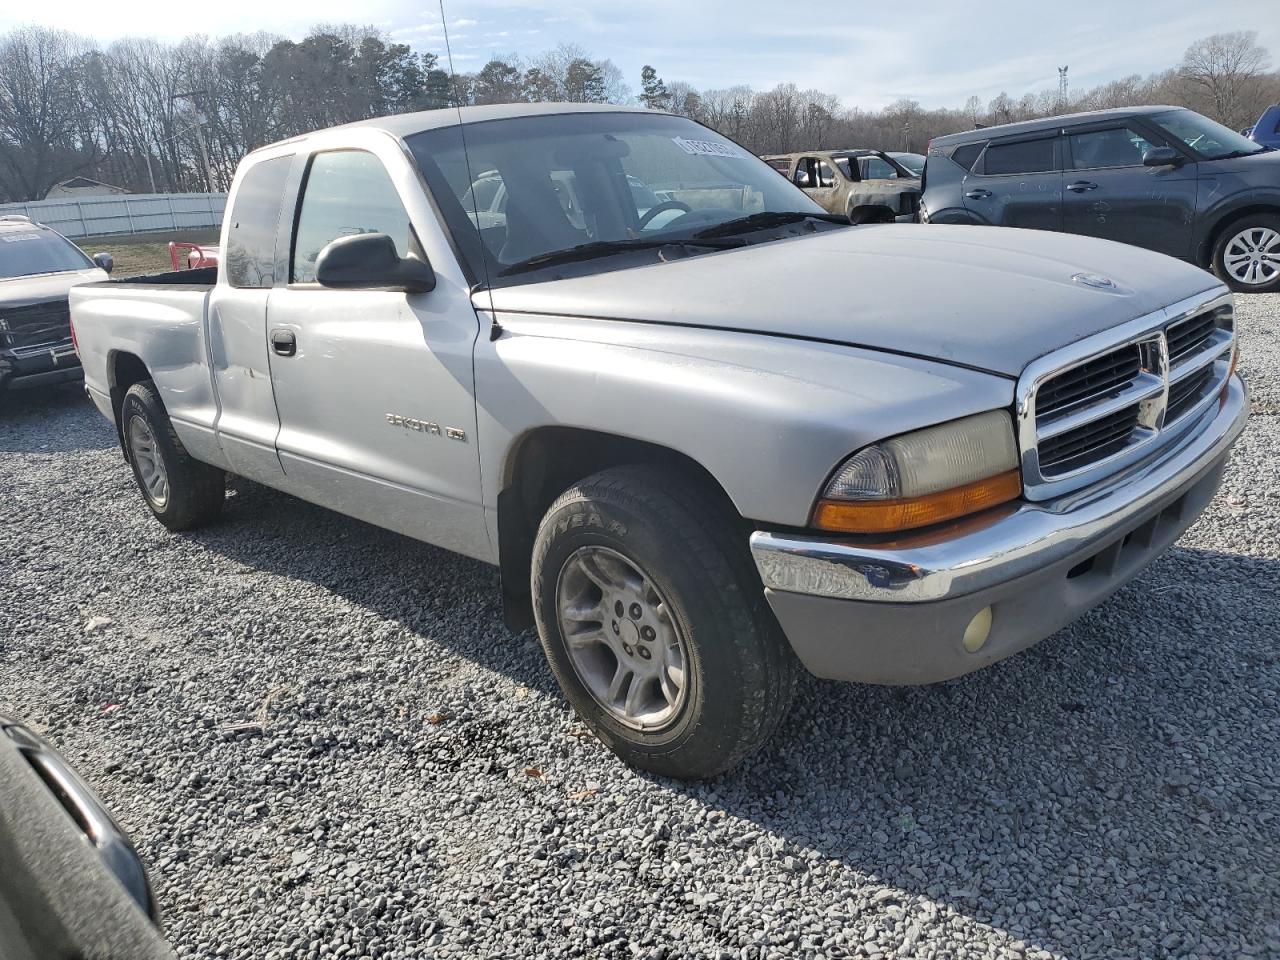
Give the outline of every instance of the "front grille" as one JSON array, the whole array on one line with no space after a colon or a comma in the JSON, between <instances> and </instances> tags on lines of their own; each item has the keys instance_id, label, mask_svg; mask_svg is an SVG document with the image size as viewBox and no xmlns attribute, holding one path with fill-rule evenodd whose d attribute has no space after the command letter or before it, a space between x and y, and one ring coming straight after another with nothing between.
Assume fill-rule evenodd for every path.
<instances>
[{"instance_id":1,"label":"front grille","mask_svg":"<svg viewBox=\"0 0 1280 960\"><path fill-rule=\"evenodd\" d=\"M1041 473L1047 476L1055 476L1067 473L1120 451L1127 445L1138 423L1139 406L1135 404L1085 424L1075 429L1045 440L1039 444L1039 461Z\"/></svg>"},{"instance_id":2,"label":"front grille","mask_svg":"<svg viewBox=\"0 0 1280 960\"><path fill-rule=\"evenodd\" d=\"M17 307L6 307L0 304L0 344L9 348L32 347L60 343L70 336L69 308L67 299L63 299Z\"/></svg>"},{"instance_id":3,"label":"front grille","mask_svg":"<svg viewBox=\"0 0 1280 960\"><path fill-rule=\"evenodd\" d=\"M1113 395L1132 383L1141 370L1141 356L1137 344L1129 344L1070 369L1046 382L1037 392L1036 414L1039 423L1043 424L1075 407L1089 404Z\"/></svg>"},{"instance_id":4,"label":"front grille","mask_svg":"<svg viewBox=\"0 0 1280 960\"><path fill-rule=\"evenodd\" d=\"M1216 378L1215 368L1211 364L1200 371L1187 376L1170 387L1166 417L1166 423L1172 423L1186 413L1214 382Z\"/></svg>"},{"instance_id":5,"label":"front grille","mask_svg":"<svg viewBox=\"0 0 1280 960\"><path fill-rule=\"evenodd\" d=\"M1196 422L1195 416L1225 383L1233 350L1234 331L1231 300L1225 295L1215 295L1187 309L1180 306L1172 323L1164 323L1165 311L1128 323L1121 329L1094 336L1034 362L1024 373L1019 386L1018 418L1025 496L1036 501L1081 488L1142 457Z\"/></svg>"},{"instance_id":6,"label":"front grille","mask_svg":"<svg viewBox=\"0 0 1280 960\"><path fill-rule=\"evenodd\" d=\"M1204 348L1217 329L1216 318L1212 312L1206 312L1170 326L1167 332L1168 349L1170 366L1175 366Z\"/></svg>"}]
</instances>

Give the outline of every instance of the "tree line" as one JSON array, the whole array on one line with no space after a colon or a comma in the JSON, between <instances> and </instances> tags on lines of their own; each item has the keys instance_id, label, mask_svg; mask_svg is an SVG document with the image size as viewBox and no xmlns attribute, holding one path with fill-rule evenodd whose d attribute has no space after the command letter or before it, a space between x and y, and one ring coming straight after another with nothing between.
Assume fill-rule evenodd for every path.
<instances>
[{"instance_id":1,"label":"tree line","mask_svg":"<svg viewBox=\"0 0 1280 960\"><path fill-rule=\"evenodd\" d=\"M955 109L927 109L907 98L875 111L845 105L834 95L785 83L761 92L745 86L699 90L682 81L665 82L653 66L644 66L635 97L615 64L568 44L535 56L496 55L476 71L451 74L436 52L419 52L369 27L327 24L298 42L261 32L213 39L195 35L173 45L134 37L103 46L75 34L38 27L17 28L0 38L0 202L42 198L54 184L74 176L89 177L139 192L226 190L240 157L260 145L320 128L386 114L459 105L551 101L637 103L697 119L760 154L858 145L921 152L932 137L964 129L1074 110L1157 102L1188 106L1237 128L1248 125L1267 104L1280 100L1280 77L1252 33L1220 34L1193 43L1177 66L1149 77L1130 76L1061 98L1057 88L1013 97L1005 92L985 103L975 96Z\"/></svg>"},{"instance_id":2,"label":"tree line","mask_svg":"<svg viewBox=\"0 0 1280 960\"><path fill-rule=\"evenodd\" d=\"M1183 105L1238 130L1250 126L1267 106L1280 101L1280 71L1270 71L1270 54L1258 44L1256 31L1217 34L1192 43L1178 65L1148 76L1131 75L1063 96L1059 88L1027 92L1016 98L1005 91L986 102L973 95L959 108L927 109L915 100L901 99L877 111L846 106L830 94L785 83L765 92L744 87L698 90L683 82L665 83L653 66L643 67L638 100L647 106L688 116L722 132L758 154L795 152L799 150L865 147L923 153L932 138L971 129L1072 112L1148 104Z\"/></svg>"}]
</instances>

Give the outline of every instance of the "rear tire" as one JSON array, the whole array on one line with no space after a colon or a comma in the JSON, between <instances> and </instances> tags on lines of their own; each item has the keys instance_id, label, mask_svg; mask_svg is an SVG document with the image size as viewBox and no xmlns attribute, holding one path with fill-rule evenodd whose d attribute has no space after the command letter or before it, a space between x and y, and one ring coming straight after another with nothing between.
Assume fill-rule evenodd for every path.
<instances>
[{"instance_id":1,"label":"rear tire","mask_svg":"<svg viewBox=\"0 0 1280 960\"><path fill-rule=\"evenodd\" d=\"M195 460L188 454L174 430L153 382L144 380L130 387L124 396L121 408L121 426L126 452L140 491L155 517L171 531L189 530L212 522L220 515L225 496L225 475L223 471Z\"/></svg>"},{"instance_id":2,"label":"rear tire","mask_svg":"<svg viewBox=\"0 0 1280 960\"><path fill-rule=\"evenodd\" d=\"M1235 292L1268 293L1280 291L1280 214L1249 214L1228 226L1218 238L1213 251L1212 264L1214 273Z\"/></svg>"},{"instance_id":3,"label":"rear tire","mask_svg":"<svg viewBox=\"0 0 1280 960\"><path fill-rule=\"evenodd\" d=\"M531 584L536 619L544 651L565 696L591 730L625 763L654 773L684 779L702 779L731 769L766 743L790 705L800 667L766 603L743 539L737 538L741 521L720 499L694 482L647 465L609 469L577 483L554 502L541 522L533 550Z\"/></svg>"}]
</instances>

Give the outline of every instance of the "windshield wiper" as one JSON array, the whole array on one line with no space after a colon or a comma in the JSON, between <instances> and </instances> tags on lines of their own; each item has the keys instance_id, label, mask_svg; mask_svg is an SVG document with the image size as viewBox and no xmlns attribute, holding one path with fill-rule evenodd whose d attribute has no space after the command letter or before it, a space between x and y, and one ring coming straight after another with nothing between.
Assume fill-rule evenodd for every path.
<instances>
[{"instance_id":1,"label":"windshield wiper","mask_svg":"<svg viewBox=\"0 0 1280 960\"><path fill-rule=\"evenodd\" d=\"M741 241L712 242L695 239L654 239L632 239L595 241L541 254L513 263L501 271L501 276L507 276L554 265L584 261L623 252L670 247L688 246L725 249L744 245Z\"/></svg>"},{"instance_id":2,"label":"windshield wiper","mask_svg":"<svg viewBox=\"0 0 1280 960\"><path fill-rule=\"evenodd\" d=\"M796 211L765 211L729 220L695 232L691 236L697 239L727 236L738 233L812 220L848 224L847 218L827 213L807 213Z\"/></svg>"}]
</instances>

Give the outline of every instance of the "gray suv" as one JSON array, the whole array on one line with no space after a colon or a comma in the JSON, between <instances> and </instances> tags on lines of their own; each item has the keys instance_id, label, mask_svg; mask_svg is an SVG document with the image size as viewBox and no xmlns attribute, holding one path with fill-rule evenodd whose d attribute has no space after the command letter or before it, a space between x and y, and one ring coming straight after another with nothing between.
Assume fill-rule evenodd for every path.
<instances>
[{"instance_id":1,"label":"gray suv","mask_svg":"<svg viewBox=\"0 0 1280 960\"><path fill-rule=\"evenodd\" d=\"M936 138L929 146L920 219L927 223L962 223L1030 228L1093 236L1141 246L1212 269L1236 292L1280 291L1280 154L1192 111L1163 105L1083 113L987 128Z\"/></svg>"}]
</instances>

